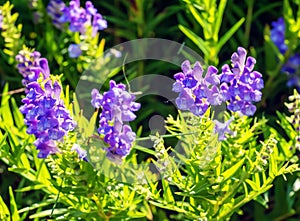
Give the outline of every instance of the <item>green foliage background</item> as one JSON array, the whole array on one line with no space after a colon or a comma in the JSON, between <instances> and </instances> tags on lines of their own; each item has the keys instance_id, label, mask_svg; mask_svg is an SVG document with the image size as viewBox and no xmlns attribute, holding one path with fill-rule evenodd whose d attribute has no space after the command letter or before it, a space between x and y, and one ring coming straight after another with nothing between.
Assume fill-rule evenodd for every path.
<instances>
[{"instance_id":1,"label":"green foliage background","mask_svg":"<svg viewBox=\"0 0 300 221\"><path fill-rule=\"evenodd\" d=\"M81 41L79 36L57 30L52 24L45 10L48 0L37 0L35 8L29 8L27 0L11 0L9 5L5 0L0 0L1 11L10 15L6 23L5 32L1 32L0 43L0 86L1 90L0 127L0 220L157 220L300 220L299 167L299 152L294 149L297 133L290 120L295 113L289 113L285 105L289 95L297 96L293 89L286 87L287 76L279 72L282 66L293 52L299 51L300 16L299 1L211 0L111 0L91 1L108 22L108 28L95 38L85 40L88 46L84 56L77 59L69 59L67 48L70 43ZM63 74L61 80L65 89L65 100L74 114L75 119L85 125L89 125L87 120L82 118L73 93L82 72L89 67L90 62L105 50L117 44L130 40L149 37L167 39L184 44L202 55L206 63L220 66L228 61L232 53L240 46L245 47L251 56L257 59L256 69L263 74L265 85L262 101L257 105L258 109L255 118L243 118L237 115L231 128L237 135L221 143L212 135L213 121L208 115L199 119L185 113L178 113L176 108L164 105L161 98L155 96L147 97L141 100L142 106L139 117L132 125L140 136L147 136L150 131L145 121L155 114L164 115L167 120L167 131L176 138L163 140L158 136L150 137L155 144L150 150L136 145L127 160L132 164L142 160L151 162L159 168L163 168L163 180L150 182L155 176L144 168L136 169L149 172L149 182L139 184L128 184L127 178L137 177L129 168L124 168L126 179L118 181L104 175L98 168L80 160L69 148L78 140L74 132L62 148L63 153L43 160L37 158L37 152L33 144L34 137L27 135L22 115L18 109L23 93L9 93L22 88L21 77L17 71L14 57L24 44L41 52L42 56L48 59L52 75ZM178 71L177 67L160 62L139 61L127 66L126 73L130 79L147 74L162 73L170 77ZM289 51L285 56L281 55L270 40L270 23L282 16L289 22L287 35ZM177 153L175 158L169 156L170 147L180 139L188 156ZM121 70L111 76L118 81L125 81ZM91 142L91 150L102 156L101 148ZM34 12L42 13L41 22L34 23ZM196 130L195 134L188 136L175 136L179 133L188 133ZM299 102L294 98L295 106L300 109ZM82 145L87 141L87 135L83 138ZM178 166L178 160L185 163ZM100 162L107 163L103 157ZM153 102L159 104L155 108Z\"/></svg>"}]
</instances>

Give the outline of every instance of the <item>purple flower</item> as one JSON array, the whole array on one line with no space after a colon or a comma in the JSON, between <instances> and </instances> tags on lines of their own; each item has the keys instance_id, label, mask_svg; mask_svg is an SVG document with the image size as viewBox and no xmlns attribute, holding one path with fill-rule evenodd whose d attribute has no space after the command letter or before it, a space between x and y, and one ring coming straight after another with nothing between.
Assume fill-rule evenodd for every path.
<instances>
[{"instance_id":1,"label":"purple flower","mask_svg":"<svg viewBox=\"0 0 300 221\"><path fill-rule=\"evenodd\" d=\"M203 78L203 69L200 63L197 61L192 69L188 60L183 62L181 67L182 71L174 75L176 81L173 85L173 91L179 93L179 95L176 99L175 102L177 106L180 110L189 110L194 114L198 116L203 115L206 111L210 105L220 105L222 102L222 97L219 90L218 86L220 82L217 68L213 66L208 67L206 75Z\"/></svg>"},{"instance_id":2,"label":"purple flower","mask_svg":"<svg viewBox=\"0 0 300 221\"><path fill-rule=\"evenodd\" d=\"M288 49L287 46L284 41L285 41L285 25L284 20L281 16L278 20L271 23L272 27L271 32L271 39L278 48L281 53L284 54L287 50Z\"/></svg>"},{"instance_id":3,"label":"purple flower","mask_svg":"<svg viewBox=\"0 0 300 221\"><path fill-rule=\"evenodd\" d=\"M84 161L88 162L87 155L87 151L81 148L80 145L76 144L74 144L71 149L71 151L76 151L79 157L79 159L84 160Z\"/></svg>"},{"instance_id":4,"label":"purple flower","mask_svg":"<svg viewBox=\"0 0 300 221\"><path fill-rule=\"evenodd\" d=\"M92 24L93 32L92 30L92 34L94 37L99 30L103 30L107 28L107 21L103 18L101 14L97 13L96 13L93 18Z\"/></svg>"},{"instance_id":5,"label":"purple flower","mask_svg":"<svg viewBox=\"0 0 300 221\"><path fill-rule=\"evenodd\" d=\"M214 132L218 134L218 140L221 141L226 139L225 134L225 133L229 134L233 134L233 133L229 128L230 123L233 121L233 118L232 118L227 121L223 123L219 122L221 121L215 120L214 121L215 123Z\"/></svg>"},{"instance_id":6,"label":"purple flower","mask_svg":"<svg viewBox=\"0 0 300 221\"><path fill-rule=\"evenodd\" d=\"M36 138L35 144L38 150L40 150L38 157L44 158L51 154L55 153L59 150L57 147L57 141L62 141L64 136L70 131L74 129L75 123L71 117L69 111L65 107L63 101L60 99L61 87L57 81L53 82L49 79L42 88L38 82L31 82L27 84L26 89L26 97L21 101L25 104L20 107L20 111L26 116L24 120L27 127L27 134L34 134Z\"/></svg>"},{"instance_id":7,"label":"purple flower","mask_svg":"<svg viewBox=\"0 0 300 221\"><path fill-rule=\"evenodd\" d=\"M44 79L48 78L50 74L49 68L48 65L48 61L44 58L40 58L40 53L36 51L30 51L25 49L20 51L18 55L16 57L17 63L18 61L17 67L19 72L23 77L24 78L22 82L25 85L31 82L35 82L42 74Z\"/></svg>"},{"instance_id":8,"label":"purple flower","mask_svg":"<svg viewBox=\"0 0 300 221\"><path fill-rule=\"evenodd\" d=\"M297 73L298 70L299 72L300 62L300 54L296 53L297 54L292 55L288 60L283 66L281 70L282 72L287 73L293 75Z\"/></svg>"},{"instance_id":9,"label":"purple flower","mask_svg":"<svg viewBox=\"0 0 300 221\"><path fill-rule=\"evenodd\" d=\"M226 63L222 68L222 73L218 76L218 69L213 66L209 66L204 77L203 74L203 69L199 62L195 63L192 69L188 60L184 61L181 67L182 71L174 75L176 81L173 85L173 91L179 93L179 95L175 101L179 109L192 111L191 112L199 117L205 113L209 106L213 106L220 105L224 102L228 102L227 108L232 111L240 111L245 115L252 116L256 110L256 107L252 104L261 100L262 93L260 91L264 86L262 76L259 72L253 71L256 60L252 57L246 57L247 54L245 49L239 46L238 51L231 56L232 68L230 68Z\"/></svg>"},{"instance_id":10,"label":"purple flower","mask_svg":"<svg viewBox=\"0 0 300 221\"><path fill-rule=\"evenodd\" d=\"M300 77L297 75L293 74L288 80L287 85L289 87L294 87L298 90L296 91L300 91Z\"/></svg>"},{"instance_id":11,"label":"purple flower","mask_svg":"<svg viewBox=\"0 0 300 221\"><path fill-rule=\"evenodd\" d=\"M57 142L62 141L64 136L75 127L75 122L71 117L69 112L65 107L63 100L60 99L62 89L60 84L56 81L49 80L50 74L47 58L40 58L40 53L36 51L32 52L23 49L16 57L16 59L19 63L17 67L19 71L24 77L23 83L26 87L25 94L26 92L26 97L22 99L24 105L20 107L20 111L25 115L24 121L27 126L27 133L35 135L36 139L34 143L38 150L40 151L37 157L44 158L51 154L58 152ZM40 76L42 83L38 83L37 80Z\"/></svg>"},{"instance_id":12,"label":"purple flower","mask_svg":"<svg viewBox=\"0 0 300 221\"><path fill-rule=\"evenodd\" d=\"M292 55L288 60L283 66L281 70L283 73L287 73L289 78L287 84L288 87L296 87L299 92L300 87L299 78L300 77L296 76L296 75L299 70L300 66L300 56L297 52L296 54ZM288 48L288 47L285 43L285 25L284 20L282 17L277 20L279 21L272 22L271 36L271 40L272 40L279 50L281 54L285 54Z\"/></svg>"},{"instance_id":13,"label":"purple flower","mask_svg":"<svg viewBox=\"0 0 300 221\"><path fill-rule=\"evenodd\" d=\"M73 0L69 2L69 7L65 6L60 0L52 0L49 4L47 8L48 13L53 20L55 27L61 28L64 23L69 23L69 30L72 32L79 32L83 35L86 34L88 28L91 27L92 29L92 36L95 36L98 31L107 28L107 21L103 18L101 14L99 14L94 6L91 1L87 1L84 8L80 6L80 0Z\"/></svg>"},{"instance_id":14,"label":"purple flower","mask_svg":"<svg viewBox=\"0 0 300 221\"><path fill-rule=\"evenodd\" d=\"M71 44L68 48L68 50L70 58L75 58L79 57L82 53L81 48L80 50L80 45L75 44Z\"/></svg>"},{"instance_id":15,"label":"purple flower","mask_svg":"<svg viewBox=\"0 0 300 221\"><path fill-rule=\"evenodd\" d=\"M63 14L63 12L65 8L66 7L64 2L61 0L50 0L50 1L47 7L47 12L48 14L52 19L54 26L58 28L58 29L62 29L64 23L60 21L62 20L60 19Z\"/></svg>"},{"instance_id":16,"label":"purple flower","mask_svg":"<svg viewBox=\"0 0 300 221\"><path fill-rule=\"evenodd\" d=\"M221 83L220 89L221 91L223 101L228 101L227 108L234 112L241 111L241 113L248 116L252 116L255 112L256 108L253 104L253 102L257 102L261 100L262 94L260 90L264 87L262 76L259 72L253 71L256 60L252 57L246 57L247 53L245 49L241 47L239 47L237 52L233 53L231 58L232 68L230 68L228 64L223 65L222 69L222 73L220 77Z\"/></svg>"},{"instance_id":17,"label":"purple flower","mask_svg":"<svg viewBox=\"0 0 300 221\"><path fill-rule=\"evenodd\" d=\"M106 92L101 95L97 89L93 89L91 94L92 98L91 102L94 107L103 109L100 115L98 133L104 136L104 141L110 146L106 149L109 155L112 156L123 157L129 154L132 143L135 139L135 133L131 129L130 125L124 125L124 122L128 122L133 120L137 117L133 112L137 111L140 107L139 103L134 102L135 96L126 91L126 86L123 84L117 84L113 81L110 81L110 90Z\"/></svg>"},{"instance_id":18,"label":"purple flower","mask_svg":"<svg viewBox=\"0 0 300 221\"><path fill-rule=\"evenodd\" d=\"M92 97L91 103L93 107L98 108L100 108L102 103L102 99L103 97L99 92L97 89L93 89L91 93Z\"/></svg>"}]
</instances>

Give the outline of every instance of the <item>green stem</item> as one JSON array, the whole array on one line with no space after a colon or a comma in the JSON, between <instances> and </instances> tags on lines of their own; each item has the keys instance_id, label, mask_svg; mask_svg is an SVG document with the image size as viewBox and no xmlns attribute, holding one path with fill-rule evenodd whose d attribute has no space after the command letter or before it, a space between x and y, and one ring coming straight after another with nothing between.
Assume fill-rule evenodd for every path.
<instances>
[{"instance_id":1,"label":"green stem","mask_svg":"<svg viewBox=\"0 0 300 221\"><path fill-rule=\"evenodd\" d=\"M65 178L65 175L66 171L64 171L63 178L61 181L61 183L59 187L59 191L56 198L55 202L52 208L51 215L50 213L50 218L52 218L53 213L58 201L61 191L62 186Z\"/></svg>"},{"instance_id":2,"label":"green stem","mask_svg":"<svg viewBox=\"0 0 300 221\"><path fill-rule=\"evenodd\" d=\"M247 48L249 45L249 39L251 27L252 20L253 14L253 10L254 0L249 0L248 2L247 0L248 6L247 15L245 25L246 23L245 32L245 47Z\"/></svg>"},{"instance_id":3,"label":"green stem","mask_svg":"<svg viewBox=\"0 0 300 221\"><path fill-rule=\"evenodd\" d=\"M184 136L189 135L196 134L199 132L192 132L188 133L182 133L174 134L162 135L159 137L164 138L168 138L180 136ZM149 140L153 139L152 138L151 135L150 137L143 137L135 139L138 141Z\"/></svg>"}]
</instances>

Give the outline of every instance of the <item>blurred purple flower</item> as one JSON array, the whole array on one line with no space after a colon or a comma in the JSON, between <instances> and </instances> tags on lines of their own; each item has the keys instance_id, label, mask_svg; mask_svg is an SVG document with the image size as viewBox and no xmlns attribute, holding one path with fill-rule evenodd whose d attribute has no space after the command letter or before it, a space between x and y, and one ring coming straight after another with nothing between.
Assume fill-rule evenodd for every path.
<instances>
[{"instance_id":1,"label":"blurred purple flower","mask_svg":"<svg viewBox=\"0 0 300 221\"><path fill-rule=\"evenodd\" d=\"M253 104L253 102L257 102L261 100L262 94L260 90L264 87L262 76L259 72L253 70L256 60L252 57L246 57L247 53L245 49L241 47L239 47L237 52L233 53L231 60L233 68L230 68L228 64L223 65L222 69L222 73L220 77L221 83L221 92L224 101L228 100L230 102L227 106L228 109L234 112L241 111L241 113L248 116L252 116L255 112L256 108Z\"/></svg>"},{"instance_id":2,"label":"blurred purple flower","mask_svg":"<svg viewBox=\"0 0 300 221\"><path fill-rule=\"evenodd\" d=\"M92 25L93 30L92 34L94 37L99 30L103 30L107 28L107 21L103 18L101 14L97 13L96 13L93 18Z\"/></svg>"},{"instance_id":3,"label":"blurred purple flower","mask_svg":"<svg viewBox=\"0 0 300 221\"><path fill-rule=\"evenodd\" d=\"M287 46L284 41L285 41L285 25L284 20L281 16L277 21L273 21L271 24L272 27L271 32L271 39L278 48L281 53L284 54L287 50L288 49Z\"/></svg>"},{"instance_id":4,"label":"blurred purple flower","mask_svg":"<svg viewBox=\"0 0 300 221\"><path fill-rule=\"evenodd\" d=\"M114 156L123 157L129 154L132 143L135 139L136 136L129 125L124 125L124 122L128 122L133 120L137 117L133 112L137 111L140 107L139 103L134 102L135 96L126 91L126 86L123 84L116 84L112 79L110 82L110 90L106 92L101 95L98 90L94 89L92 91L92 99L91 104L96 108L101 108L102 110L100 115L99 126L98 130L99 134L104 135L104 141L110 146L106 149L109 155Z\"/></svg>"},{"instance_id":5,"label":"blurred purple flower","mask_svg":"<svg viewBox=\"0 0 300 221\"><path fill-rule=\"evenodd\" d=\"M63 12L65 8L66 7L64 2L61 0L50 0L50 1L47 7L47 12L48 14L52 19L54 26L58 28L58 29L62 29L63 27L64 22L61 22L61 19L60 19L63 14Z\"/></svg>"},{"instance_id":6,"label":"blurred purple flower","mask_svg":"<svg viewBox=\"0 0 300 221\"><path fill-rule=\"evenodd\" d=\"M71 151L76 151L79 157L79 159L84 160L84 161L88 162L87 155L87 151L81 148L80 145L76 144L74 144L71 149Z\"/></svg>"},{"instance_id":7,"label":"blurred purple flower","mask_svg":"<svg viewBox=\"0 0 300 221\"><path fill-rule=\"evenodd\" d=\"M59 0L51 0L47 8L47 10L54 23L56 27L61 28L63 23L69 23L69 30L73 32L79 32L83 35L86 34L87 28L91 26L92 28L92 36L95 36L98 31L107 28L107 21L103 18L101 14L99 14L94 6L91 1L87 1L84 8L80 6L80 0L73 0L69 2L69 7L65 6L63 2Z\"/></svg>"},{"instance_id":8,"label":"blurred purple flower","mask_svg":"<svg viewBox=\"0 0 300 221\"><path fill-rule=\"evenodd\" d=\"M79 57L82 53L81 48L80 50L80 45L75 44L71 44L70 46L69 44L68 50L70 59L71 58L75 58Z\"/></svg>"},{"instance_id":9,"label":"blurred purple flower","mask_svg":"<svg viewBox=\"0 0 300 221\"><path fill-rule=\"evenodd\" d=\"M288 79L287 86L290 87L294 87L298 90L296 91L300 91L300 77L298 75L294 74Z\"/></svg>"},{"instance_id":10,"label":"blurred purple flower","mask_svg":"<svg viewBox=\"0 0 300 221\"><path fill-rule=\"evenodd\" d=\"M41 22L42 18L43 15L39 12L35 11L37 12L33 12L33 20L34 24L39 24L37 23Z\"/></svg>"},{"instance_id":11,"label":"blurred purple flower","mask_svg":"<svg viewBox=\"0 0 300 221\"><path fill-rule=\"evenodd\" d=\"M296 53L297 54L292 55L288 60L283 66L281 70L282 72L286 73L291 74L291 77L299 71L300 63L300 54Z\"/></svg>"},{"instance_id":12,"label":"blurred purple flower","mask_svg":"<svg viewBox=\"0 0 300 221\"><path fill-rule=\"evenodd\" d=\"M233 118L232 118L227 121L223 123L219 122L221 121L215 120L214 121L215 123L214 132L218 134L218 140L221 141L226 139L225 134L225 133L229 134L233 134L233 130L232 132L229 128L230 123L233 121Z\"/></svg>"},{"instance_id":13,"label":"blurred purple flower","mask_svg":"<svg viewBox=\"0 0 300 221\"><path fill-rule=\"evenodd\" d=\"M300 87L299 76L295 75L299 72L300 64L300 56L297 52L296 54L292 55L288 60L283 66L281 70L284 73L288 74L289 80L288 78L287 86L290 87L296 87L299 92ZM271 40L272 40L279 50L281 54L285 54L286 50L287 51L288 47L285 43L285 25L284 20L281 16L277 21L272 22L271 36Z\"/></svg>"}]
</instances>

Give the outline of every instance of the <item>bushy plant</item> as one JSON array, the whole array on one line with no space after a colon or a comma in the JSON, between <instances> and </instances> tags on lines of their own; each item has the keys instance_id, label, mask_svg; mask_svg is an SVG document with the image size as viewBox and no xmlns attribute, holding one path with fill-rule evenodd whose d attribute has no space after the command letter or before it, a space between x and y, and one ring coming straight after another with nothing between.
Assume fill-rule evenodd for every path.
<instances>
[{"instance_id":1,"label":"bushy plant","mask_svg":"<svg viewBox=\"0 0 300 221\"><path fill-rule=\"evenodd\" d=\"M230 0L212 1L205 0L155 1L136 0L94 1L31 0L15 1L0 2L0 39L1 55L0 66L1 82L0 131L0 220L226 220L297 220L299 216L299 153L300 149L299 38L300 10L299 1L257 2L248 0L245 5ZM265 22L258 17L268 15L275 19Z\"/></svg>"}]
</instances>

